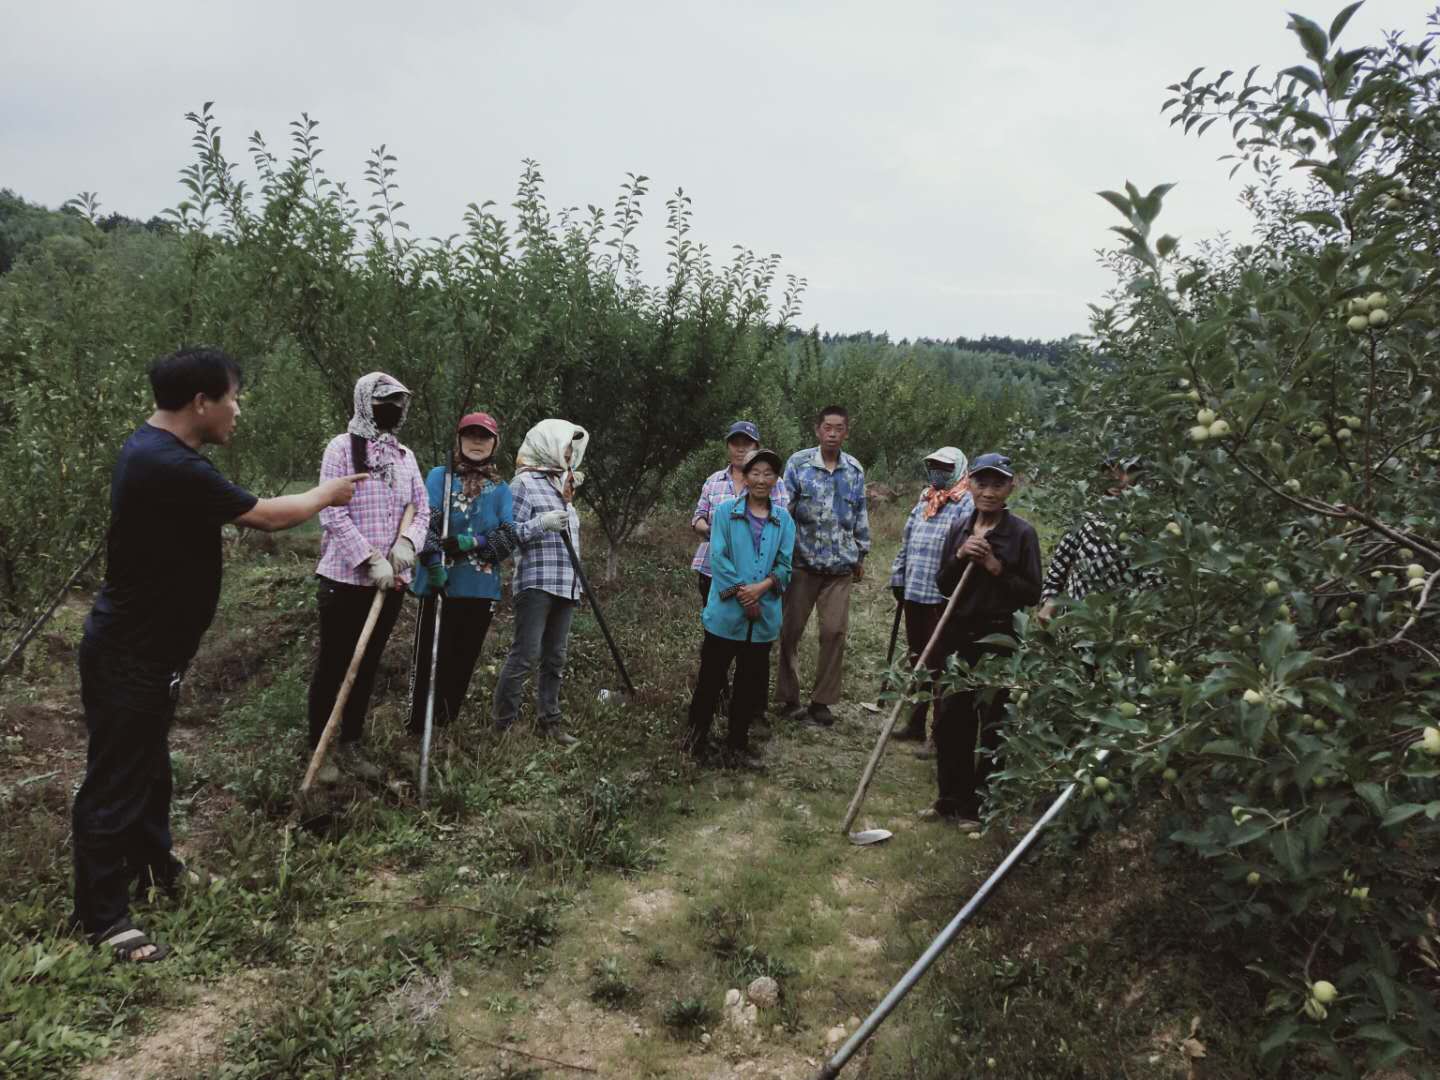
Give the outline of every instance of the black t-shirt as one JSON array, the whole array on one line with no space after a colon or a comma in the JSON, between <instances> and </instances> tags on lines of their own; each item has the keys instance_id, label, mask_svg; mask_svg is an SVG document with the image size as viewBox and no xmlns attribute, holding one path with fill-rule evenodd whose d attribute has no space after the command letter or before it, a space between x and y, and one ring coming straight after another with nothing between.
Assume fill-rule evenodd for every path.
<instances>
[{"instance_id":1,"label":"black t-shirt","mask_svg":"<svg viewBox=\"0 0 1440 1080\"><path fill-rule=\"evenodd\" d=\"M145 423L129 437L120 452L112 476L106 576L86 624L87 636L136 656L180 668L189 663L214 615L220 593L222 570L221 526L249 512L259 499L226 479L210 461L170 433Z\"/></svg>"}]
</instances>

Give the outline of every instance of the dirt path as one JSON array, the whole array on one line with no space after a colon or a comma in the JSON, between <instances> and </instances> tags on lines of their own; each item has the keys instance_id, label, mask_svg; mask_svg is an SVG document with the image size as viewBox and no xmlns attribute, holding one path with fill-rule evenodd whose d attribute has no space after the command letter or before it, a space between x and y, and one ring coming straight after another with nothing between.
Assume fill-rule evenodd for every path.
<instances>
[{"instance_id":1,"label":"dirt path","mask_svg":"<svg viewBox=\"0 0 1440 1080\"><path fill-rule=\"evenodd\" d=\"M857 706L846 706L838 726L827 733L789 724L768 744L766 774L702 774L686 794L694 816L666 839L663 865L641 876L597 879L565 914L546 978L529 993L507 985L504 973L488 973L460 986L444 1012L463 1061L501 1076L528 1068L519 1075L580 1075L540 1059L588 1068L606 1076L808 1078L833 1050L839 1027L849 1032L915 957L905 913L910 872L926 860L971 858L983 847L944 827L917 823L913 812L931 799L932 767L913 758L909 744L894 745L873 786L859 825L884 825L896 834L887 844L862 848L849 845L837 828L879 720ZM774 975L780 1001L747 1010L746 989L754 977ZM889 1036L896 1037L903 1027L903 1014ZM686 1002L695 1023L685 1026Z\"/></svg>"}]
</instances>

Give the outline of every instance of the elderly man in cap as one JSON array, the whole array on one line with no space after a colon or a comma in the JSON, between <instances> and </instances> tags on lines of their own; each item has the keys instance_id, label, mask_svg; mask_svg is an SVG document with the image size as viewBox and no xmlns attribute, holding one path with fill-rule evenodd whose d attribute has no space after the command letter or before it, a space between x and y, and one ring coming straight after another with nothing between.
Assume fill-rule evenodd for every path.
<instances>
[{"instance_id":1,"label":"elderly man in cap","mask_svg":"<svg viewBox=\"0 0 1440 1080\"><path fill-rule=\"evenodd\" d=\"M1005 507L1016 485L1010 457L988 452L970 464L969 487L976 508L950 526L936 578L937 591L949 597L972 568L941 637L941 657L955 656L965 667L972 667L986 654L1007 654L1005 646L980 642L991 634L1013 634L1014 613L1039 601L1041 586L1040 546L1035 528ZM956 821L964 832L979 829L980 800L1000 744L1000 728L1009 694L1005 688L972 688L947 695L935 726L938 798L932 807L922 812L922 818ZM977 735L983 751L976 761Z\"/></svg>"},{"instance_id":2,"label":"elderly man in cap","mask_svg":"<svg viewBox=\"0 0 1440 1080\"><path fill-rule=\"evenodd\" d=\"M691 520L691 527L703 537L692 559L692 567L696 572L701 606L706 605L713 576L710 560L710 536L714 511L723 503L747 494L743 466L749 455L760 447L760 435L757 425L751 421L741 419L731 424L725 438L728 465L709 476L704 483ZM789 505L789 495L782 477L777 479L769 495L771 505L784 510Z\"/></svg>"},{"instance_id":3,"label":"elderly man in cap","mask_svg":"<svg viewBox=\"0 0 1440 1080\"><path fill-rule=\"evenodd\" d=\"M914 667L935 630L946 601L934 585L949 528L973 510L974 502L968 488L968 459L957 447L945 446L926 456L924 463L927 484L907 519L900 547L892 565L890 586L904 617L910 667ZM896 739L924 741L926 736L926 718L930 702L923 699L912 708L907 726L894 734ZM943 670L943 663L931 660L931 674L936 678Z\"/></svg>"}]
</instances>

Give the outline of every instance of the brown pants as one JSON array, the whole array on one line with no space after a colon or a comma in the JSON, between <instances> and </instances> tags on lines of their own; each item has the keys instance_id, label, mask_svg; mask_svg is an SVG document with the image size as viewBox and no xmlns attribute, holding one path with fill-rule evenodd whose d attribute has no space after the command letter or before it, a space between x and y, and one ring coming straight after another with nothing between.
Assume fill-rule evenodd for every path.
<instances>
[{"instance_id":1,"label":"brown pants","mask_svg":"<svg viewBox=\"0 0 1440 1080\"><path fill-rule=\"evenodd\" d=\"M814 704L832 705L840 701L845 646L848 630L849 605L853 575L821 575L796 567L793 572L790 585L785 594L776 689L777 701L786 707L800 702L798 650L813 608L819 610L819 651L815 684L811 699Z\"/></svg>"}]
</instances>

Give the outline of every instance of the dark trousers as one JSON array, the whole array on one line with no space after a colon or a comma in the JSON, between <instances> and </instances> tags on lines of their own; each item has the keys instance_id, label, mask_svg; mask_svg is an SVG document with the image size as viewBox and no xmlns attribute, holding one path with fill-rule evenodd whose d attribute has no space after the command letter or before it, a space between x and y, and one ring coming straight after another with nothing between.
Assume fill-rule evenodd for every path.
<instances>
[{"instance_id":1,"label":"dark trousers","mask_svg":"<svg viewBox=\"0 0 1440 1080\"><path fill-rule=\"evenodd\" d=\"M313 749L318 743L353 655L376 593L375 587L340 583L321 576L317 591L320 634L320 650L308 694L309 742ZM363 737L363 726L381 657L399 614L404 594L398 590L387 593L352 688L343 710L339 738L342 743L355 744Z\"/></svg>"},{"instance_id":2,"label":"dark trousers","mask_svg":"<svg viewBox=\"0 0 1440 1080\"><path fill-rule=\"evenodd\" d=\"M1001 726L1009 694L1007 688L993 688L987 692L972 690L949 694L944 699L934 730L937 764L938 797L935 806L942 813L970 818L979 816L982 793L995 766L995 756L1001 743ZM1008 622L975 629L955 652L962 665L972 666L984 655L1008 651L992 645L980 646L974 640L996 632L1009 632ZM984 753L976 760L977 740Z\"/></svg>"},{"instance_id":3,"label":"dark trousers","mask_svg":"<svg viewBox=\"0 0 1440 1080\"><path fill-rule=\"evenodd\" d=\"M447 597L443 606L438 656L434 656L436 667L434 714L434 725L444 726L458 717L490 626L493 612L493 600L479 598ZM427 596L421 600L418 616L412 670L409 730L416 735L422 734L429 690L437 597Z\"/></svg>"},{"instance_id":4,"label":"dark trousers","mask_svg":"<svg viewBox=\"0 0 1440 1080\"><path fill-rule=\"evenodd\" d=\"M697 571L696 573L698 590L700 598L700 603L703 610L707 602L712 582L712 578L704 573Z\"/></svg>"},{"instance_id":5,"label":"dark trousers","mask_svg":"<svg viewBox=\"0 0 1440 1080\"><path fill-rule=\"evenodd\" d=\"M939 622L945 607L944 603L928 604L905 600L903 604L903 613L910 664L912 669L919 662L920 656ZM926 716L934 696L935 681L944 671L944 659L941 647L937 644L930 657L927 666L930 672L930 679L922 683L920 689L930 689L933 696L915 704L911 711L907 726L907 733L919 738L924 738L926 727ZM937 700L936 715L938 719L939 705Z\"/></svg>"},{"instance_id":6,"label":"dark trousers","mask_svg":"<svg viewBox=\"0 0 1440 1080\"><path fill-rule=\"evenodd\" d=\"M87 638L79 648L79 668L82 700L89 736L86 774L74 801L72 826L75 881L75 921L90 935L99 935L127 917L132 882L169 888L179 865L172 858L169 818L172 780L167 737L175 707L171 686L175 671L108 648Z\"/></svg>"},{"instance_id":7,"label":"dark trousers","mask_svg":"<svg viewBox=\"0 0 1440 1080\"><path fill-rule=\"evenodd\" d=\"M702 643L700 669L689 710L689 728L686 738L686 747L694 752L704 752L712 719L732 661L736 666L733 692L730 698L727 747L742 752L748 747L748 733L751 722L765 712L768 695L770 642L757 643L723 638L706 631Z\"/></svg>"}]
</instances>

